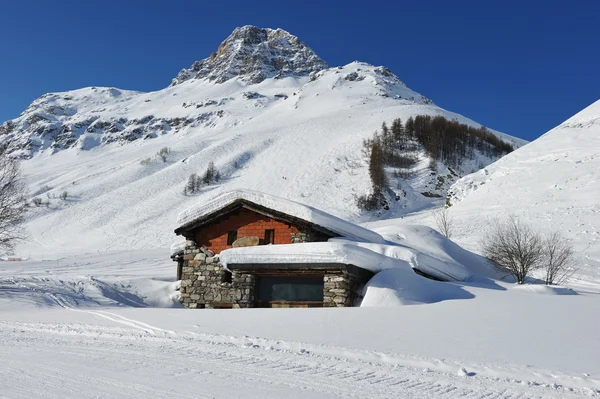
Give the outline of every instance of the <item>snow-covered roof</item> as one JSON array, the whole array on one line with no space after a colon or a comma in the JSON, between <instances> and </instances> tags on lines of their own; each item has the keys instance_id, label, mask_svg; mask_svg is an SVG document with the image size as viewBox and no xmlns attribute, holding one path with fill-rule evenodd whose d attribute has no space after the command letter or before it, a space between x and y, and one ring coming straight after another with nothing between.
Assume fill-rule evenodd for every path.
<instances>
[{"instance_id":1,"label":"snow-covered roof","mask_svg":"<svg viewBox=\"0 0 600 399\"><path fill-rule=\"evenodd\" d=\"M178 237L178 239L171 243L170 252L172 257L183 253L185 249L187 240L186 239L182 237Z\"/></svg>"},{"instance_id":2,"label":"snow-covered roof","mask_svg":"<svg viewBox=\"0 0 600 399\"><path fill-rule=\"evenodd\" d=\"M464 265L450 260L437 258L434 253L428 254L412 248L394 244L374 244L334 238L326 242L304 243L277 245L267 245L226 249L220 253L220 263L225 266L239 264L249 265L272 264L347 264L356 266L376 273L382 270L400 268L408 269L413 268L443 280L451 280L463 281L469 278L472 274Z\"/></svg>"},{"instance_id":3,"label":"snow-covered roof","mask_svg":"<svg viewBox=\"0 0 600 399\"><path fill-rule=\"evenodd\" d=\"M312 207L293 201L275 196L251 190L235 190L222 193L207 201L203 201L179 214L176 231L192 226L197 222L239 201L254 204L303 221L318 226L341 236L374 243L384 243L385 241L380 235L372 231Z\"/></svg>"},{"instance_id":4,"label":"snow-covered roof","mask_svg":"<svg viewBox=\"0 0 600 399\"><path fill-rule=\"evenodd\" d=\"M390 258L365 248L360 247L351 243L335 242L317 242L315 243L304 243L281 245L272 245L234 248L222 251L220 255L220 263L227 269L228 265L239 264L350 264L376 273L382 270L392 268L397 266L398 261L409 267L408 263L402 260Z\"/></svg>"}]
</instances>

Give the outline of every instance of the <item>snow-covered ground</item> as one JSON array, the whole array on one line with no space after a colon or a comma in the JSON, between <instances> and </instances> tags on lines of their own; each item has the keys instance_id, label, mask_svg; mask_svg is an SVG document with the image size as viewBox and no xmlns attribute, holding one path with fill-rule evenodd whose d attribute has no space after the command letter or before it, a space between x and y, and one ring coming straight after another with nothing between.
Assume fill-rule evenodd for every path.
<instances>
[{"instance_id":1,"label":"snow-covered ground","mask_svg":"<svg viewBox=\"0 0 600 399\"><path fill-rule=\"evenodd\" d=\"M406 307L394 309L354 309L203 311L156 309L66 309L0 313L0 349L4 357L0 365L0 395L11 398L36 396L47 397L185 397L227 398L304 397L321 398L358 397L381 398L485 398L566 398L597 395L600 388L596 322L588 315L570 316L568 309L574 305L598 313L598 301L589 298L532 296L523 293L506 302L492 296L480 301L451 301L435 305ZM514 331L517 322L536 327Z\"/></svg>"},{"instance_id":2,"label":"snow-covered ground","mask_svg":"<svg viewBox=\"0 0 600 399\"><path fill-rule=\"evenodd\" d=\"M192 395L210 398L245 397L364 397L449 398L462 397L531 398L600 396L600 344L596 336L599 329L600 294L579 294L566 288L520 287L494 279L495 273L476 255L465 251L426 227L399 225L393 222L376 229L389 244L362 244L367 249L395 261L396 266L379 273L367 286L364 307L337 309L285 309L213 310L192 311L178 306L174 263L169 258L169 249L120 251L0 264L0 376L0 397L180 397ZM408 269L409 261L473 273L465 282L436 282L419 276Z\"/></svg>"}]
</instances>

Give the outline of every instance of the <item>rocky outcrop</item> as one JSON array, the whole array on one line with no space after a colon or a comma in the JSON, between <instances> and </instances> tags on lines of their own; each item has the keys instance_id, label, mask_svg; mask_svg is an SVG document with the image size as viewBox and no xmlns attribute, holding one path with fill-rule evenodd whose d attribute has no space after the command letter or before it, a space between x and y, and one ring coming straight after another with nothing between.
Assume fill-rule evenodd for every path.
<instances>
[{"instance_id":1,"label":"rocky outcrop","mask_svg":"<svg viewBox=\"0 0 600 399\"><path fill-rule=\"evenodd\" d=\"M250 84L258 83L268 78L280 78L291 75L298 76L307 76L311 73L327 68L327 64L320 58L298 38L281 29L263 29L253 26L246 26L235 29L229 37L219 46L217 50L204 60L195 62L190 68L182 70L172 82L174 86L192 78L199 79L206 79L218 83L222 83L236 77Z\"/></svg>"},{"instance_id":2,"label":"rocky outcrop","mask_svg":"<svg viewBox=\"0 0 600 399\"><path fill-rule=\"evenodd\" d=\"M0 145L7 145L7 152L23 158L31 158L37 151L48 150L54 152L70 148L88 150L98 145L113 143L125 143L157 137L170 132L176 133L182 129L189 127L210 127L225 115L225 111L219 108L220 104L215 101L206 103L213 106L211 110L203 110L187 117L157 117L153 115L146 115L142 117L129 118L118 114L108 115L103 111L105 104L124 93L115 89L99 88L86 88L74 92L76 97L68 93L55 93L45 95L36 100L17 118L0 124ZM139 93L129 92L129 98L134 98ZM202 103L203 107L208 106ZM186 107L185 102L182 107Z\"/></svg>"}]
</instances>

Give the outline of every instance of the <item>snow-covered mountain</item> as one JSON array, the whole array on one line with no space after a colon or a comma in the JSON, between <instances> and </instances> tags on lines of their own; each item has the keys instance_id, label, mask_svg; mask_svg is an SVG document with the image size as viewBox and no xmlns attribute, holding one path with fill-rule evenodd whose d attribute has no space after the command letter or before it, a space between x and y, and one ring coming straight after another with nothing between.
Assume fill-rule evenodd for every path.
<instances>
[{"instance_id":1,"label":"snow-covered mountain","mask_svg":"<svg viewBox=\"0 0 600 399\"><path fill-rule=\"evenodd\" d=\"M483 231L491 218L500 218L513 214L534 227L546 232L558 231L571 240L578 258L580 284L586 284L592 281L600 282L600 100L588 107L534 141L509 154L478 172L464 177L454 184L449 191L452 215L457 221L457 240L475 249L477 244L472 231Z\"/></svg>"},{"instance_id":2,"label":"snow-covered mountain","mask_svg":"<svg viewBox=\"0 0 600 399\"><path fill-rule=\"evenodd\" d=\"M430 100L409 88L388 69L359 62L331 68L297 38L284 31L246 26L235 30L220 46L216 53L180 72L169 87L150 93L93 87L61 93L46 94L35 101L17 118L0 125L0 144L7 144L10 152L22 158L32 195L48 206L33 207L27 224L32 238L19 249L23 252L77 252L95 250L161 247L168 247L178 212L195 202L221 191L239 188L259 190L297 200L351 220L365 220L356 205L356 197L370 192L371 188L363 142L385 121L417 115L439 115L478 127L476 122L438 107ZM438 173L431 172L429 158L421 151L412 178L392 183L390 190L396 190L397 200L387 216L401 214L443 199L421 195L437 190L441 194L459 175L477 170L496 159L479 156L455 173L438 164ZM199 194L186 195L183 190L190 175L203 173L212 161L221 174L221 181L204 187ZM494 131L500 138L518 147L524 141ZM67 200L58 199L62 192L68 192Z\"/></svg>"}]
</instances>

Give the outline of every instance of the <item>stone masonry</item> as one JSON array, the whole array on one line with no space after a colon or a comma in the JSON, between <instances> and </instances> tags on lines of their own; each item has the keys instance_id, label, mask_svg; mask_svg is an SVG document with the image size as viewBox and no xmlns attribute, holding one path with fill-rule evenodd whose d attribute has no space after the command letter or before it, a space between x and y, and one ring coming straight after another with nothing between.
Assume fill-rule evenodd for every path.
<instances>
[{"instance_id":1,"label":"stone masonry","mask_svg":"<svg viewBox=\"0 0 600 399\"><path fill-rule=\"evenodd\" d=\"M188 241L183 255L182 278L180 288L180 303L189 308L250 308L255 306L256 273L260 274L260 270L256 269L248 270L233 270L232 274L219 263L219 255L204 247L199 247L192 241ZM324 265L314 264L310 268L302 267L291 273L322 273L324 282L323 293L323 307L347 307L356 305L361 285L371 277L372 273L363 270L350 265ZM270 269L269 273L286 274L290 273L289 269Z\"/></svg>"},{"instance_id":2,"label":"stone masonry","mask_svg":"<svg viewBox=\"0 0 600 399\"><path fill-rule=\"evenodd\" d=\"M254 293L255 277L249 274L236 272L228 276L229 272L219 263L219 256L204 247L197 247L193 241L188 241L183 256L182 278L180 288L180 302L185 306L191 308L248 308L254 306Z\"/></svg>"},{"instance_id":3,"label":"stone masonry","mask_svg":"<svg viewBox=\"0 0 600 399\"><path fill-rule=\"evenodd\" d=\"M345 270L330 271L324 275L324 307L350 307L354 305L358 295L359 282L357 278Z\"/></svg>"}]
</instances>

